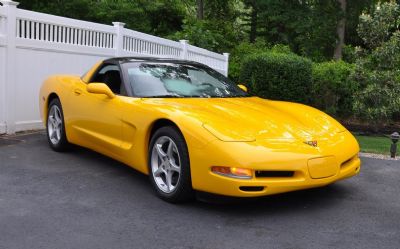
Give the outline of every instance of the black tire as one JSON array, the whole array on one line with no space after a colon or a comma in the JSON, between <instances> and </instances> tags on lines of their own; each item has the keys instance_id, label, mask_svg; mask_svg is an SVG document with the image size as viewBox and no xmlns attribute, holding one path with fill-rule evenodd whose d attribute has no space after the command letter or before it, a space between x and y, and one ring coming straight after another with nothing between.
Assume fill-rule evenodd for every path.
<instances>
[{"instance_id":1,"label":"black tire","mask_svg":"<svg viewBox=\"0 0 400 249\"><path fill-rule=\"evenodd\" d=\"M66 136L64 119L63 112L60 100L58 98L54 98L56 99L51 100L48 106L48 109L46 121L46 132L49 145L54 151L60 152L67 151L70 147L70 145L68 141ZM60 129L60 136L57 142L53 141L51 137L49 125L49 120L51 116L51 111L53 107L54 107L58 108L61 120Z\"/></svg>"},{"instance_id":2,"label":"black tire","mask_svg":"<svg viewBox=\"0 0 400 249\"><path fill-rule=\"evenodd\" d=\"M148 160L149 178L158 196L162 199L168 202L173 203L181 203L190 201L194 199L194 191L192 187L189 156L187 146L183 136L179 130L175 127L171 126L162 127L155 132L152 137L149 145ZM180 159L180 172L179 179L176 184L175 189L171 193L167 193L162 190L157 184L152 169L152 154L154 145L159 138L166 137L171 139L175 143Z\"/></svg>"}]
</instances>

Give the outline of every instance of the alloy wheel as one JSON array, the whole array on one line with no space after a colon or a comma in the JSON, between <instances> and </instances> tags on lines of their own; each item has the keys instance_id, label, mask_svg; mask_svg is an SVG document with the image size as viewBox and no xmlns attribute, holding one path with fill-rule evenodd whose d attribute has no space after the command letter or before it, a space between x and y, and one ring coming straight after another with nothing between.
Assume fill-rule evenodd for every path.
<instances>
[{"instance_id":1,"label":"alloy wheel","mask_svg":"<svg viewBox=\"0 0 400 249\"><path fill-rule=\"evenodd\" d=\"M168 194L173 192L177 186L179 182L181 173L181 161L178 149L174 141L170 137L166 136L160 136L156 141L153 146L152 150L151 159L151 165L152 175L155 182L158 188L163 192Z\"/></svg>"},{"instance_id":2,"label":"alloy wheel","mask_svg":"<svg viewBox=\"0 0 400 249\"><path fill-rule=\"evenodd\" d=\"M62 129L62 125L63 123L60 108L56 105L52 105L49 112L48 118L48 122L47 126L49 139L50 139L51 143L55 145L59 143L61 139Z\"/></svg>"}]
</instances>

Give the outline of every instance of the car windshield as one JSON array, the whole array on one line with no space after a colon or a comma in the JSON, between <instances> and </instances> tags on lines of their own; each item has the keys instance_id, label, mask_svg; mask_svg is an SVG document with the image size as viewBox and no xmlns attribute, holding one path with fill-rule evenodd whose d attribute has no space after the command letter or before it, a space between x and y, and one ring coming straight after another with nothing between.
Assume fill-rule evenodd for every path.
<instances>
[{"instance_id":1,"label":"car windshield","mask_svg":"<svg viewBox=\"0 0 400 249\"><path fill-rule=\"evenodd\" d=\"M236 97L246 97L250 95L231 82L228 78L208 67L194 64L167 63L161 62L131 62L122 64L129 79L129 83L135 96L140 97L149 97L178 98L182 97L213 98Z\"/></svg>"}]
</instances>

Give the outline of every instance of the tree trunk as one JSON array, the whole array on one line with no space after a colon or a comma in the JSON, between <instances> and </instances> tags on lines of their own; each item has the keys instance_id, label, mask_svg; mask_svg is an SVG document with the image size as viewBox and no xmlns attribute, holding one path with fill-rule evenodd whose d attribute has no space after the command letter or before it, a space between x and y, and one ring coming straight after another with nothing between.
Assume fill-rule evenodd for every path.
<instances>
[{"instance_id":1,"label":"tree trunk","mask_svg":"<svg viewBox=\"0 0 400 249\"><path fill-rule=\"evenodd\" d=\"M204 1L202 0L196 0L197 8L197 19L199 20L203 20L204 18Z\"/></svg>"},{"instance_id":2,"label":"tree trunk","mask_svg":"<svg viewBox=\"0 0 400 249\"><path fill-rule=\"evenodd\" d=\"M258 19L257 21L258 10L256 6L256 1L254 0L252 1L251 2L251 6L252 8L251 15L250 32L249 37L250 43L254 43L256 41L257 35L257 25Z\"/></svg>"},{"instance_id":3,"label":"tree trunk","mask_svg":"<svg viewBox=\"0 0 400 249\"><path fill-rule=\"evenodd\" d=\"M346 15L346 10L347 0L338 0L339 3L342 11L342 17L339 21L337 27L337 31L338 41L336 45L333 58L335 59L333 60L338 60L342 59L342 51L344 46L345 40L345 35Z\"/></svg>"}]
</instances>

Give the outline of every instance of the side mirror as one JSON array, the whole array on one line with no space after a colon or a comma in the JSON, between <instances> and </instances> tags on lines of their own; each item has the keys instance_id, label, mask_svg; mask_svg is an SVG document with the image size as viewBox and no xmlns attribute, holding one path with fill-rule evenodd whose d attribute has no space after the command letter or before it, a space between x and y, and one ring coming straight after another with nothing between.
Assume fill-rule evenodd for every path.
<instances>
[{"instance_id":1,"label":"side mirror","mask_svg":"<svg viewBox=\"0 0 400 249\"><path fill-rule=\"evenodd\" d=\"M103 94L107 95L111 99L115 97L115 95L107 85L103 83L89 83L87 86L87 90L89 93L98 94Z\"/></svg>"},{"instance_id":2,"label":"side mirror","mask_svg":"<svg viewBox=\"0 0 400 249\"><path fill-rule=\"evenodd\" d=\"M244 85L240 84L238 84L238 87L242 89L243 91L248 92L248 88Z\"/></svg>"}]
</instances>

